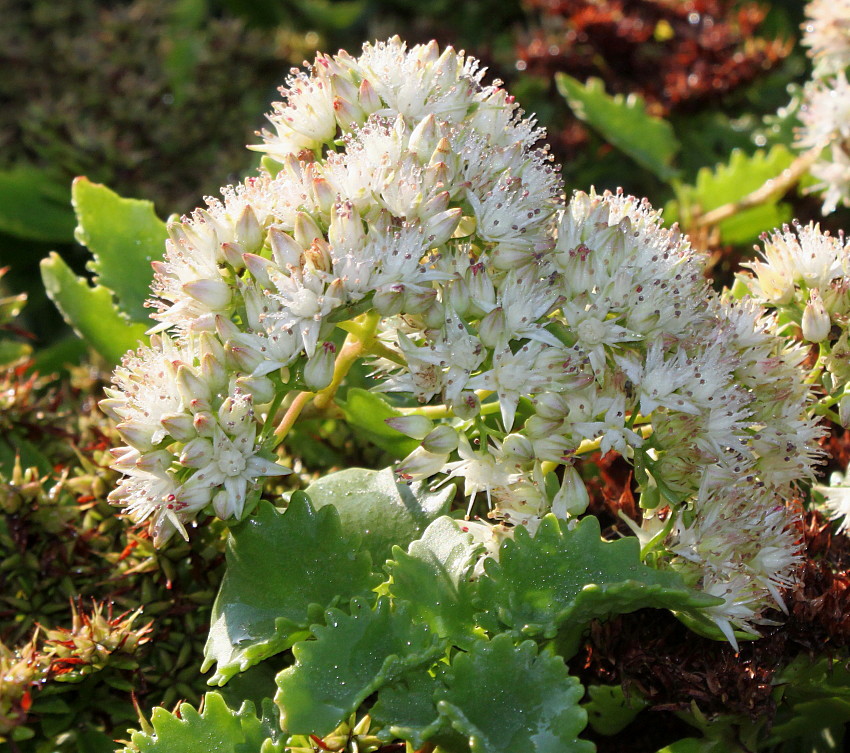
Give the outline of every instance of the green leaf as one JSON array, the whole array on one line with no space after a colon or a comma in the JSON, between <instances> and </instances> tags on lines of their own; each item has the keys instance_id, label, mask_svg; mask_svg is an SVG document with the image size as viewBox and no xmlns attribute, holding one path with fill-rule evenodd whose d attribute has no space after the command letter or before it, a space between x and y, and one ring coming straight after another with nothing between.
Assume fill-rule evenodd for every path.
<instances>
[{"instance_id":1,"label":"green leaf","mask_svg":"<svg viewBox=\"0 0 850 753\"><path fill-rule=\"evenodd\" d=\"M70 193L67 186L58 182L45 171L31 165L21 165L0 172L0 232L28 240L51 242L69 242L73 239L74 215L70 203Z\"/></svg>"},{"instance_id":2,"label":"green leaf","mask_svg":"<svg viewBox=\"0 0 850 753\"><path fill-rule=\"evenodd\" d=\"M400 739L410 742L417 751L430 739L445 728L446 720L439 716L436 706L435 695L437 691L446 688L440 681L426 672L406 675L401 681L380 689L376 702L370 711L370 715L375 722L385 728L379 735L387 740Z\"/></svg>"},{"instance_id":3,"label":"green leaf","mask_svg":"<svg viewBox=\"0 0 850 753\"><path fill-rule=\"evenodd\" d=\"M587 689L590 700L582 705L587 712L590 725L599 733L605 735L614 735L621 731L632 722L639 712L647 707L648 703L633 690L627 698L621 685L590 685Z\"/></svg>"},{"instance_id":4,"label":"green leaf","mask_svg":"<svg viewBox=\"0 0 850 753\"><path fill-rule=\"evenodd\" d=\"M421 535L431 521L448 511L455 490L451 485L431 493L427 484L420 482L409 485L397 482L394 472L389 468L378 471L355 468L350 468L321 477L305 490L316 510L330 504L335 505L345 530L358 530L362 537L362 545L371 553L373 562L380 563L388 559L394 545L405 546Z\"/></svg>"},{"instance_id":5,"label":"green leaf","mask_svg":"<svg viewBox=\"0 0 850 753\"><path fill-rule=\"evenodd\" d=\"M73 181L72 196L78 224L75 234L77 241L89 249L95 258L87 265L96 276L96 282L110 290L115 296L118 309L132 321L147 323L150 319L149 309L144 308L153 274L150 262L162 257L167 236L165 224L156 216L153 203L149 201L123 198L104 186L82 177Z\"/></svg>"},{"instance_id":6,"label":"green leaf","mask_svg":"<svg viewBox=\"0 0 850 753\"><path fill-rule=\"evenodd\" d=\"M577 117L586 122L596 130L612 145L629 156L663 180L669 180L677 175L677 170L671 166L679 147L672 126L664 119L650 115L647 111L644 100L637 94L609 96L605 91L603 81L593 77L584 84L566 74L560 73L555 75L558 89L565 98Z\"/></svg>"},{"instance_id":7,"label":"green leaf","mask_svg":"<svg viewBox=\"0 0 850 753\"><path fill-rule=\"evenodd\" d=\"M760 149L751 156L740 150L734 150L726 164L718 164L713 170L705 167L698 172L695 186L685 185L677 187L677 200L669 203L665 210L665 219L670 222L678 221L689 222L688 213L694 210L704 214L728 203L736 202L762 186L767 181L778 177L794 160L793 154L784 145L776 145L768 153ZM791 218L791 207L787 204L777 202L782 196L776 196L755 207L739 211L718 225L722 242L730 244L741 244L755 241L761 233L786 222Z\"/></svg>"},{"instance_id":8,"label":"green leaf","mask_svg":"<svg viewBox=\"0 0 850 753\"><path fill-rule=\"evenodd\" d=\"M162 707L154 709L151 720L152 730L134 732L130 738L139 753L258 753L282 753L284 744L283 734L266 718L258 719L253 703L247 702L237 711L230 710L219 694L213 692L204 695L203 709L200 713L188 703L180 704L179 715L170 713ZM123 753L131 753L132 748L125 748Z\"/></svg>"},{"instance_id":9,"label":"green leaf","mask_svg":"<svg viewBox=\"0 0 850 753\"><path fill-rule=\"evenodd\" d=\"M398 417L404 415L379 395L360 388L352 388L347 391L345 402L340 402L340 406L348 423L356 427L370 441L395 457L403 458L419 446L419 442L404 435L393 429L384 422L388 418Z\"/></svg>"},{"instance_id":10,"label":"green leaf","mask_svg":"<svg viewBox=\"0 0 850 753\"><path fill-rule=\"evenodd\" d=\"M371 561L368 553L359 551L359 536L344 534L336 508L329 506L315 512L305 494L295 492L285 513L265 501L260 502L256 514L233 528L226 552L227 566L213 609L202 672L217 662L216 673L208 682L222 686L232 676L285 649L308 634L310 606L318 605L319 611L354 596L369 594L378 579L371 571Z\"/></svg>"},{"instance_id":11,"label":"green leaf","mask_svg":"<svg viewBox=\"0 0 850 753\"><path fill-rule=\"evenodd\" d=\"M391 579L389 590L393 597L407 600L415 617L429 626L439 635L450 638L459 645L464 645L472 636L475 625L473 599L478 582L471 582L470 577L481 551L481 546L474 543L471 535L462 531L462 524L448 517L441 517L428 526L421 539L412 542L406 552L397 547L393 551L394 560L388 563L387 569Z\"/></svg>"},{"instance_id":12,"label":"green leaf","mask_svg":"<svg viewBox=\"0 0 850 753\"><path fill-rule=\"evenodd\" d=\"M721 742L700 738L683 738L659 750L657 753L727 753Z\"/></svg>"},{"instance_id":13,"label":"green leaf","mask_svg":"<svg viewBox=\"0 0 850 753\"><path fill-rule=\"evenodd\" d=\"M115 307L110 291L99 285L92 286L84 279L76 276L58 254L52 252L49 257L42 260L40 265L42 278L47 294L57 307L65 320L74 330L82 338L109 363L117 363L126 351L137 347L140 341L146 341L146 326L141 324L128 324Z\"/></svg>"},{"instance_id":14,"label":"green leaf","mask_svg":"<svg viewBox=\"0 0 850 753\"><path fill-rule=\"evenodd\" d=\"M445 675L447 688L438 703L439 713L448 718L457 731L468 736L472 753L592 753L595 749L594 744L576 738L586 725L587 715L579 704L584 692L578 680L570 675L562 659L558 656L538 655L536 645L530 640L516 646L508 634L499 634L492 641L478 640L469 653L458 653Z\"/></svg>"},{"instance_id":15,"label":"green leaf","mask_svg":"<svg viewBox=\"0 0 850 753\"><path fill-rule=\"evenodd\" d=\"M584 517L573 530L566 530L553 515L547 515L533 538L523 527L517 527L514 539L505 541L500 552L499 561L487 560L484 564L486 575L479 583L479 602L517 634L553 638L560 628L566 628L563 636L566 641L575 641L591 619L653 607L684 610L723 603L718 599L687 588L678 573L655 570L641 563L639 541L633 536L610 542L602 541L599 520L593 516Z\"/></svg>"},{"instance_id":16,"label":"green leaf","mask_svg":"<svg viewBox=\"0 0 850 753\"><path fill-rule=\"evenodd\" d=\"M274 699L281 709L283 727L291 733L325 735L330 732L369 696L381 687L412 668L431 663L444 649L443 645L427 626L415 621L402 603L392 610L387 600L380 599L373 611L365 599L352 599L350 616L338 609L329 609L326 614L326 626L316 626L313 630L317 640L298 642L292 648L297 663L279 673L277 680L279 690Z\"/></svg>"}]
</instances>

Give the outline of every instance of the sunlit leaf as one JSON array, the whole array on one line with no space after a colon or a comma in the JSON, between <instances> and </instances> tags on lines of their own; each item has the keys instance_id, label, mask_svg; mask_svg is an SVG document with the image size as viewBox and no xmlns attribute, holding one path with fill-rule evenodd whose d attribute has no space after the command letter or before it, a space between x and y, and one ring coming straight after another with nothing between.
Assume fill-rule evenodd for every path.
<instances>
[{"instance_id":1,"label":"sunlit leaf","mask_svg":"<svg viewBox=\"0 0 850 753\"><path fill-rule=\"evenodd\" d=\"M644 100L637 94L609 96L605 91L603 81L593 77L584 84L566 74L560 73L555 75L558 90L566 99L576 116L598 131L606 141L664 180L674 177L678 173L672 164L679 147L672 126L664 119L650 115L647 111Z\"/></svg>"},{"instance_id":2,"label":"sunlit leaf","mask_svg":"<svg viewBox=\"0 0 850 753\"><path fill-rule=\"evenodd\" d=\"M267 502L261 502L256 514L233 529L227 548L227 568L213 608L210 631L205 650L204 670L216 663L216 671L209 683L222 685L235 674L270 656L288 648L297 640L306 637L311 623L311 611L322 610L339 602L345 603L354 596L368 594L378 579L371 571L369 553L359 551L359 536L344 533L336 510L332 505L315 512L304 493L295 493L286 512L280 512Z\"/></svg>"},{"instance_id":3,"label":"sunlit leaf","mask_svg":"<svg viewBox=\"0 0 850 753\"><path fill-rule=\"evenodd\" d=\"M470 652L457 654L445 676L447 690L441 694L437 705L440 713L449 719L457 731L468 736L472 753L591 753L596 749L592 743L577 738L586 725L587 715L579 704L584 692L578 680L570 675L562 658L550 655L538 655L536 645L530 640L516 646L508 634L499 634L492 641L478 640Z\"/></svg>"},{"instance_id":4,"label":"sunlit leaf","mask_svg":"<svg viewBox=\"0 0 850 753\"><path fill-rule=\"evenodd\" d=\"M277 680L279 690L274 699L281 709L283 726L291 733L325 735L331 731L369 696L381 687L411 668L431 663L443 649L442 644L427 626L414 620L402 604L391 610L388 601L381 599L373 611L365 599L355 599L351 601L350 615L338 609L329 609L326 614L326 625L312 628L317 639L295 643L292 650L297 662L279 674Z\"/></svg>"}]
</instances>

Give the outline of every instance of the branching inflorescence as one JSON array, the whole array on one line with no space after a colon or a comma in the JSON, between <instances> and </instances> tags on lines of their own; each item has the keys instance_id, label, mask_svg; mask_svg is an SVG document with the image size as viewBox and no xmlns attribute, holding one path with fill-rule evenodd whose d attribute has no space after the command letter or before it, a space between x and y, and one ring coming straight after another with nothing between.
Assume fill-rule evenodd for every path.
<instances>
[{"instance_id":1,"label":"branching inflorescence","mask_svg":"<svg viewBox=\"0 0 850 753\"><path fill-rule=\"evenodd\" d=\"M637 530L645 556L660 567L675 568L690 584L724 600L705 612L734 643L733 628L753 633L772 607L783 608L780 590L793 580L799 554L795 524L797 483L812 480L820 431L803 365L808 350L776 334L778 319L755 300L716 295L704 279L702 256L646 202L617 193L576 193L564 204L559 175L541 141L544 134L497 83L485 85L477 61L434 43L409 49L398 38L365 47L361 57L320 55L306 72L293 72L263 134L264 170L171 226L164 260L157 262L151 304L157 324L151 344L126 357L102 406L116 421L126 445L114 451L123 480L111 497L136 521L150 520L156 542L163 542L205 510L237 521L249 512L263 479L288 473L273 453L306 404L327 408L352 365L361 358L372 365L379 390L404 396L393 428L422 442L397 468L403 479L458 478L471 509L478 495L486 496L490 520L470 520L468 527L497 557L498 542L519 525L533 532L547 512L569 521L585 513L589 497L574 462L590 452L615 450L634 464L645 520ZM775 236L767 246L767 262L754 264L753 295L768 304L789 304L782 265L802 243L801 275L813 248L842 261L846 251L811 228ZM821 309L837 276L819 268L806 283L802 333L814 343L826 324Z\"/></svg>"}]
</instances>

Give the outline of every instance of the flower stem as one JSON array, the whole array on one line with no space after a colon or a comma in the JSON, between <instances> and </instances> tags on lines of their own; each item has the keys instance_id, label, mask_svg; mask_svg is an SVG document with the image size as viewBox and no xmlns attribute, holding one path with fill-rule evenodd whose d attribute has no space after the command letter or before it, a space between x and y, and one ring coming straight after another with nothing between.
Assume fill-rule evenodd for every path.
<instances>
[{"instance_id":1,"label":"flower stem","mask_svg":"<svg viewBox=\"0 0 850 753\"><path fill-rule=\"evenodd\" d=\"M277 445L281 442L295 423L302 411L314 396L314 392L305 391L298 394L288 408L282 420L275 430L274 435Z\"/></svg>"}]
</instances>

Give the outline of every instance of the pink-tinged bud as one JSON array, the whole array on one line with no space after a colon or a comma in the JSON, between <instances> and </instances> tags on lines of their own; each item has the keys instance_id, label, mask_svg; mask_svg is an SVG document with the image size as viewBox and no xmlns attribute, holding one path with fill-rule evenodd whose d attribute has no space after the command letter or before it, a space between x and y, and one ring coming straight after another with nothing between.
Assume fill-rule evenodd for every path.
<instances>
[{"instance_id":1,"label":"pink-tinged bud","mask_svg":"<svg viewBox=\"0 0 850 753\"><path fill-rule=\"evenodd\" d=\"M405 286L401 284L395 284L383 287L375 292L373 299L373 307L383 316L392 316L398 314L403 310L405 299Z\"/></svg>"},{"instance_id":2,"label":"pink-tinged bud","mask_svg":"<svg viewBox=\"0 0 850 753\"><path fill-rule=\"evenodd\" d=\"M202 303L208 308L212 310L221 310L229 305L231 298L231 290L229 285L223 280L219 279L215 280L211 279L200 279L186 283L182 286L182 290L193 298Z\"/></svg>"},{"instance_id":3,"label":"pink-tinged bud","mask_svg":"<svg viewBox=\"0 0 850 753\"><path fill-rule=\"evenodd\" d=\"M810 292L810 297L802 316L802 333L805 340L814 343L819 343L828 337L831 327L831 319L824 305L820 292L816 288Z\"/></svg>"},{"instance_id":4,"label":"pink-tinged bud","mask_svg":"<svg viewBox=\"0 0 850 753\"><path fill-rule=\"evenodd\" d=\"M262 248L264 233L253 209L250 205L246 205L243 209L235 226L235 240L244 248L246 253L257 253Z\"/></svg>"},{"instance_id":5,"label":"pink-tinged bud","mask_svg":"<svg viewBox=\"0 0 850 753\"><path fill-rule=\"evenodd\" d=\"M229 340L225 345L225 350L228 362L234 368L239 371L250 374L265 360L263 354L254 348L238 343Z\"/></svg>"},{"instance_id":6,"label":"pink-tinged bud","mask_svg":"<svg viewBox=\"0 0 850 753\"><path fill-rule=\"evenodd\" d=\"M236 387L246 394L251 395L254 405L262 405L271 402L275 395L275 390L274 383L267 377L242 376L237 378L235 382Z\"/></svg>"},{"instance_id":7,"label":"pink-tinged bud","mask_svg":"<svg viewBox=\"0 0 850 753\"><path fill-rule=\"evenodd\" d=\"M277 267L275 263L255 254L247 253L242 256L246 267L250 273L259 284L268 289L273 287L269 277L269 269L276 270Z\"/></svg>"},{"instance_id":8,"label":"pink-tinged bud","mask_svg":"<svg viewBox=\"0 0 850 753\"><path fill-rule=\"evenodd\" d=\"M445 162L439 162L429 166L425 170L423 176L423 189L427 192L432 192L439 189L445 189L450 183L450 174L448 166Z\"/></svg>"},{"instance_id":9,"label":"pink-tinged bud","mask_svg":"<svg viewBox=\"0 0 850 753\"><path fill-rule=\"evenodd\" d=\"M227 383L229 376L222 359L221 362L209 352L201 357L200 369L201 375L201 379L209 385L212 391L217 391L222 389Z\"/></svg>"},{"instance_id":10,"label":"pink-tinged bud","mask_svg":"<svg viewBox=\"0 0 850 753\"><path fill-rule=\"evenodd\" d=\"M315 270L323 272L329 272L332 268L332 262L329 244L322 238L316 238L310 247L305 250L304 254L305 266L312 266Z\"/></svg>"},{"instance_id":11,"label":"pink-tinged bud","mask_svg":"<svg viewBox=\"0 0 850 753\"><path fill-rule=\"evenodd\" d=\"M420 415L409 415L385 419L385 423L397 431L413 439L422 440L433 430L434 426L432 420Z\"/></svg>"},{"instance_id":12,"label":"pink-tinged bud","mask_svg":"<svg viewBox=\"0 0 850 753\"><path fill-rule=\"evenodd\" d=\"M437 295L437 291L433 289L418 290L406 289L403 310L407 313L415 315L420 314L428 310L436 299Z\"/></svg>"},{"instance_id":13,"label":"pink-tinged bud","mask_svg":"<svg viewBox=\"0 0 850 753\"><path fill-rule=\"evenodd\" d=\"M478 335L480 340L487 348L494 349L505 343L508 335L507 328L506 317L502 308L498 307L492 310L480 321Z\"/></svg>"},{"instance_id":14,"label":"pink-tinged bud","mask_svg":"<svg viewBox=\"0 0 850 753\"><path fill-rule=\"evenodd\" d=\"M164 261L160 260L151 261L151 267L155 274L162 275L168 275L168 268Z\"/></svg>"},{"instance_id":15,"label":"pink-tinged bud","mask_svg":"<svg viewBox=\"0 0 850 753\"><path fill-rule=\"evenodd\" d=\"M480 400L474 392L468 391L463 391L451 405L453 413L459 418L466 420L472 419L478 415L480 411Z\"/></svg>"},{"instance_id":16,"label":"pink-tinged bud","mask_svg":"<svg viewBox=\"0 0 850 753\"><path fill-rule=\"evenodd\" d=\"M234 498L232 494L225 489L222 489L212 496L212 506L217 517L224 520L234 517L241 512L244 499L240 504L240 501Z\"/></svg>"},{"instance_id":17,"label":"pink-tinged bud","mask_svg":"<svg viewBox=\"0 0 850 753\"><path fill-rule=\"evenodd\" d=\"M192 405L199 405L198 400L208 405L211 396L211 391L209 385L195 374L192 368L182 364L177 371L177 387L184 405L191 408ZM202 410L206 409L204 406L197 409Z\"/></svg>"},{"instance_id":18,"label":"pink-tinged bud","mask_svg":"<svg viewBox=\"0 0 850 753\"><path fill-rule=\"evenodd\" d=\"M428 160L434 152L439 138L439 132L437 128L436 119L433 113L430 113L418 123L411 133L407 148L422 162Z\"/></svg>"},{"instance_id":19,"label":"pink-tinged bud","mask_svg":"<svg viewBox=\"0 0 850 753\"><path fill-rule=\"evenodd\" d=\"M496 248L491 256L491 262L496 269L505 270L518 269L528 263L533 251L530 247L524 246L513 246L506 244L499 244Z\"/></svg>"},{"instance_id":20,"label":"pink-tinged bud","mask_svg":"<svg viewBox=\"0 0 850 753\"><path fill-rule=\"evenodd\" d=\"M434 246L440 246L449 240L460 222L462 215L462 209L458 207L434 215L424 222L424 228L425 234L429 241Z\"/></svg>"},{"instance_id":21,"label":"pink-tinged bud","mask_svg":"<svg viewBox=\"0 0 850 753\"><path fill-rule=\"evenodd\" d=\"M203 411L195 414L193 422L196 433L203 437L210 437L214 434L217 423L215 418L210 411Z\"/></svg>"},{"instance_id":22,"label":"pink-tinged bud","mask_svg":"<svg viewBox=\"0 0 850 753\"><path fill-rule=\"evenodd\" d=\"M328 387L333 379L336 351L336 346L330 342L324 342L313 354L308 360L304 368L303 378L306 385L310 390L317 391Z\"/></svg>"},{"instance_id":23,"label":"pink-tinged bud","mask_svg":"<svg viewBox=\"0 0 850 753\"><path fill-rule=\"evenodd\" d=\"M537 395L533 401L536 413L540 418L560 421L566 416L569 411L569 406L567 402L560 394L551 392L545 392Z\"/></svg>"},{"instance_id":24,"label":"pink-tinged bud","mask_svg":"<svg viewBox=\"0 0 850 753\"><path fill-rule=\"evenodd\" d=\"M290 235L275 227L269 228L269 240L274 260L283 271L290 267L301 267L301 258L304 250Z\"/></svg>"},{"instance_id":25,"label":"pink-tinged bud","mask_svg":"<svg viewBox=\"0 0 850 753\"><path fill-rule=\"evenodd\" d=\"M187 442L198 435L194 427L194 421L193 416L187 413L171 413L161 416L160 423L167 433L175 440L181 442Z\"/></svg>"},{"instance_id":26,"label":"pink-tinged bud","mask_svg":"<svg viewBox=\"0 0 850 753\"><path fill-rule=\"evenodd\" d=\"M120 398L111 398L98 401L98 406L103 413L116 422L123 420L126 407L126 399Z\"/></svg>"},{"instance_id":27,"label":"pink-tinged bud","mask_svg":"<svg viewBox=\"0 0 850 753\"><path fill-rule=\"evenodd\" d=\"M505 437L501 449L501 456L508 462L518 464L523 464L534 460L533 446L530 440L522 434L512 433Z\"/></svg>"},{"instance_id":28,"label":"pink-tinged bud","mask_svg":"<svg viewBox=\"0 0 850 753\"><path fill-rule=\"evenodd\" d=\"M229 396L224 401L218 411L218 420L223 429L229 434L238 434L244 425L252 420L254 416L252 401L244 396L235 397Z\"/></svg>"},{"instance_id":29,"label":"pink-tinged bud","mask_svg":"<svg viewBox=\"0 0 850 753\"><path fill-rule=\"evenodd\" d=\"M307 249L313 244L314 240L324 238L322 231L311 216L304 212L297 212L294 226L294 237L296 241L302 248Z\"/></svg>"},{"instance_id":30,"label":"pink-tinged bud","mask_svg":"<svg viewBox=\"0 0 850 753\"><path fill-rule=\"evenodd\" d=\"M330 76L330 85L334 96L341 97L353 102L358 100L359 94L358 87L347 76L334 74Z\"/></svg>"},{"instance_id":31,"label":"pink-tinged bud","mask_svg":"<svg viewBox=\"0 0 850 753\"><path fill-rule=\"evenodd\" d=\"M433 152L429 161L429 166L435 166L441 163L447 164L452 156L452 148L448 138L442 137L437 144Z\"/></svg>"},{"instance_id":32,"label":"pink-tinged bud","mask_svg":"<svg viewBox=\"0 0 850 753\"><path fill-rule=\"evenodd\" d=\"M437 329L441 327L445 318L445 309L442 303L435 299L431 304L420 316L426 328Z\"/></svg>"},{"instance_id":33,"label":"pink-tinged bud","mask_svg":"<svg viewBox=\"0 0 850 753\"><path fill-rule=\"evenodd\" d=\"M197 437L185 445L178 461L184 466L191 468L200 468L209 464L214 459L214 451L213 446L209 439L201 437Z\"/></svg>"},{"instance_id":34,"label":"pink-tinged bud","mask_svg":"<svg viewBox=\"0 0 850 753\"><path fill-rule=\"evenodd\" d=\"M214 335L210 332L204 332L199 335L199 350L202 360L204 356L209 355L218 360L223 362L224 358L224 348L222 342Z\"/></svg>"},{"instance_id":35,"label":"pink-tinged bud","mask_svg":"<svg viewBox=\"0 0 850 753\"><path fill-rule=\"evenodd\" d=\"M229 319L220 315L217 315L214 320L216 332L222 340L226 341L241 334L241 331L236 324Z\"/></svg>"},{"instance_id":36,"label":"pink-tinged bud","mask_svg":"<svg viewBox=\"0 0 850 753\"><path fill-rule=\"evenodd\" d=\"M434 215L439 214L448 210L450 201L450 195L448 191L441 191L426 202L419 210L419 215L424 221Z\"/></svg>"},{"instance_id":37,"label":"pink-tinged bud","mask_svg":"<svg viewBox=\"0 0 850 753\"><path fill-rule=\"evenodd\" d=\"M334 113L337 123L343 132L349 132L366 121L367 115L357 104L342 97L336 97L333 102Z\"/></svg>"},{"instance_id":38,"label":"pink-tinged bud","mask_svg":"<svg viewBox=\"0 0 850 753\"><path fill-rule=\"evenodd\" d=\"M178 248L182 247L184 248L191 245L183 224L179 222L173 222L167 224L166 228L168 236L172 243Z\"/></svg>"},{"instance_id":39,"label":"pink-tinged bud","mask_svg":"<svg viewBox=\"0 0 850 753\"><path fill-rule=\"evenodd\" d=\"M327 180L321 177L314 177L310 184L315 201L319 209L322 214L328 214L337 198L337 194Z\"/></svg>"},{"instance_id":40,"label":"pink-tinged bud","mask_svg":"<svg viewBox=\"0 0 850 753\"><path fill-rule=\"evenodd\" d=\"M844 395L841 399L838 404L839 417L841 426L846 429L850 428L850 395Z\"/></svg>"},{"instance_id":41,"label":"pink-tinged bud","mask_svg":"<svg viewBox=\"0 0 850 753\"><path fill-rule=\"evenodd\" d=\"M382 103L380 98L368 79L364 79L361 83L358 90L358 103L365 113L371 114L382 108Z\"/></svg>"},{"instance_id":42,"label":"pink-tinged bud","mask_svg":"<svg viewBox=\"0 0 850 753\"><path fill-rule=\"evenodd\" d=\"M350 202L346 201L335 205L331 214L328 240L333 246L354 250L362 248L366 237L362 221L358 212Z\"/></svg>"},{"instance_id":43,"label":"pink-tinged bud","mask_svg":"<svg viewBox=\"0 0 850 753\"><path fill-rule=\"evenodd\" d=\"M564 473L564 477L560 488L552 500L552 514L561 519L578 516L585 512L589 504L589 495L585 484L577 470L572 466L567 466Z\"/></svg>"},{"instance_id":44,"label":"pink-tinged bud","mask_svg":"<svg viewBox=\"0 0 850 753\"><path fill-rule=\"evenodd\" d=\"M143 455L137 450L130 447L112 448L109 452L116 460L109 466L113 469L125 473L131 472L137 468L137 464Z\"/></svg>"},{"instance_id":45,"label":"pink-tinged bud","mask_svg":"<svg viewBox=\"0 0 850 753\"><path fill-rule=\"evenodd\" d=\"M496 292L491 278L483 264L478 263L471 266L464 275L469 288L470 302L470 313L479 316L483 316L489 312L496 303Z\"/></svg>"},{"instance_id":46,"label":"pink-tinged bud","mask_svg":"<svg viewBox=\"0 0 850 753\"><path fill-rule=\"evenodd\" d=\"M221 255L225 262L237 272L243 269L244 265L243 257L245 250L240 244L235 242L226 242L221 244Z\"/></svg>"},{"instance_id":47,"label":"pink-tinged bud","mask_svg":"<svg viewBox=\"0 0 850 753\"><path fill-rule=\"evenodd\" d=\"M144 426L132 421L126 421L116 425L116 429L123 440L129 445L143 452L152 449L152 441L153 431L148 427Z\"/></svg>"},{"instance_id":48,"label":"pink-tinged bud","mask_svg":"<svg viewBox=\"0 0 850 753\"><path fill-rule=\"evenodd\" d=\"M174 456L169 452L165 450L160 450L141 454L136 461L135 467L140 470L152 473L164 473L170 466Z\"/></svg>"},{"instance_id":49,"label":"pink-tinged bud","mask_svg":"<svg viewBox=\"0 0 850 753\"><path fill-rule=\"evenodd\" d=\"M457 431L449 425L443 424L438 426L425 437L422 441L422 446L426 451L437 454L449 454L457 448L459 440Z\"/></svg>"},{"instance_id":50,"label":"pink-tinged bud","mask_svg":"<svg viewBox=\"0 0 850 753\"><path fill-rule=\"evenodd\" d=\"M418 447L404 459L400 463L396 469L396 473L403 479L407 481L417 480L429 477L441 471L448 460L449 454L433 454L421 447Z\"/></svg>"}]
</instances>

